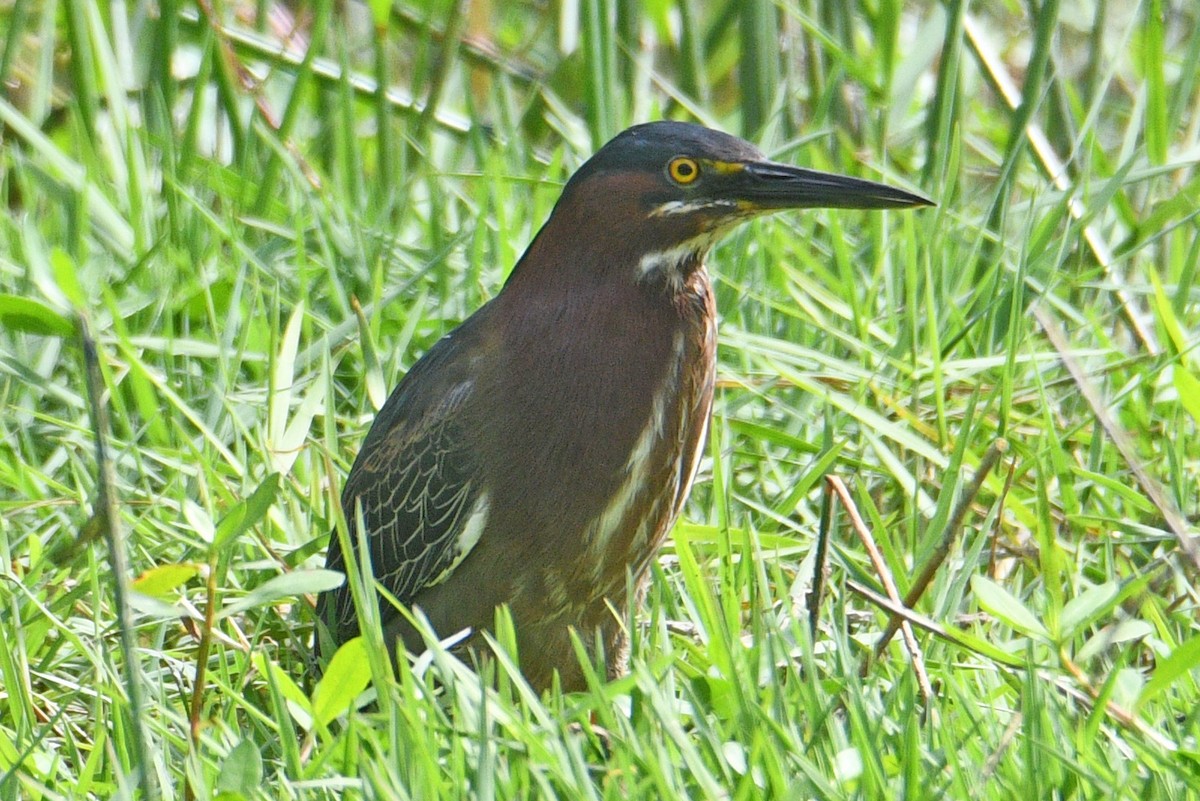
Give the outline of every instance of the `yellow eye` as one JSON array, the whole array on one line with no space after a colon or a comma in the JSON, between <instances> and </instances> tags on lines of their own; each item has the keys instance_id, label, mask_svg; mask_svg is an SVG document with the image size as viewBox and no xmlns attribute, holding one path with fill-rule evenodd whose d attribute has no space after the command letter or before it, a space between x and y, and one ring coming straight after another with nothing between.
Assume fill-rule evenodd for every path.
<instances>
[{"instance_id":1,"label":"yellow eye","mask_svg":"<svg viewBox=\"0 0 1200 801\"><path fill-rule=\"evenodd\" d=\"M684 156L672 158L667 167L667 172L670 178L678 184L685 185L693 183L700 175L699 165L694 159Z\"/></svg>"}]
</instances>

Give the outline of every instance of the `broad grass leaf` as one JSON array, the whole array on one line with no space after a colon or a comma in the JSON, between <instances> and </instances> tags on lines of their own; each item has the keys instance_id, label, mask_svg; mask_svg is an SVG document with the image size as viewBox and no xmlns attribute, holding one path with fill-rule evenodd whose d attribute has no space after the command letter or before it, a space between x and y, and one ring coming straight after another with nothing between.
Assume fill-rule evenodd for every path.
<instances>
[{"instance_id":1,"label":"broad grass leaf","mask_svg":"<svg viewBox=\"0 0 1200 801\"><path fill-rule=\"evenodd\" d=\"M132 589L144 595L162 600L169 600L174 591L188 582L200 572L199 565L188 563L158 565L142 573L132 584Z\"/></svg>"},{"instance_id":2,"label":"broad grass leaf","mask_svg":"<svg viewBox=\"0 0 1200 801\"><path fill-rule=\"evenodd\" d=\"M263 762L259 747L249 740L243 740L232 749L221 763L215 784L219 797L249 798L256 797L263 778Z\"/></svg>"},{"instance_id":3,"label":"broad grass leaf","mask_svg":"<svg viewBox=\"0 0 1200 801\"><path fill-rule=\"evenodd\" d=\"M1200 423L1200 380L1184 366L1177 364L1173 370L1173 382L1182 406L1195 421Z\"/></svg>"},{"instance_id":4,"label":"broad grass leaf","mask_svg":"<svg viewBox=\"0 0 1200 801\"><path fill-rule=\"evenodd\" d=\"M262 520L266 515L275 499L280 483L280 474L272 473L260 484L250 496L234 505L217 526L214 542L214 548L218 548L235 539Z\"/></svg>"},{"instance_id":5,"label":"broad grass leaf","mask_svg":"<svg viewBox=\"0 0 1200 801\"><path fill-rule=\"evenodd\" d=\"M370 666L362 636L351 639L338 648L313 692L312 703L314 720L322 726L326 726L349 709L351 705L367 686L370 680Z\"/></svg>"},{"instance_id":6,"label":"broad grass leaf","mask_svg":"<svg viewBox=\"0 0 1200 801\"><path fill-rule=\"evenodd\" d=\"M1088 589L1074 597L1064 605L1059 620L1060 635L1064 638L1071 637L1082 627L1109 613L1119 597L1121 589L1120 582L1113 580Z\"/></svg>"},{"instance_id":7,"label":"broad grass leaf","mask_svg":"<svg viewBox=\"0 0 1200 801\"><path fill-rule=\"evenodd\" d=\"M340 572L321 569L296 571L280 575L270 579L241 598L226 605L217 616L222 618L241 613L247 610L270 604L281 599L297 597L306 594L316 594L339 586L345 578Z\"/></svg>"},{"instance_id":8,"label":"broad grass leaf","mask_svg":"<svg viewBox=\"0 0 1200 801\"><path fill-rule=\"evenodd\" d=\"M1158 661L1155 671L1138 698L1138 706L1142 705L1168 689L1183 675L1200 667L1200 634L1184 641L1165 659Z\"/></svg>"},{"instance_id":9,"label":"broad grass leaf","mask_svg":"<svg viewBox=\"0 0 1200 801\"><path fill-rule=\"evenodd\" d=\"M981 607L990 614L999 619L1015 630L1027 635L1049 640L1050 636L1048 631L1031 611L1007 590L984 576L976 575L971 578L972 589Z\"/></svg>"},{"instance_id":10,"label":"broad grass leaf","mask_svg":"<svg viewBox=\"0 0 1200 801\"><path fill-rule=\"evenodd\" d=\"M31 298L10 294L0 294L0 326L12 331L17 331L44 336L72 337L75 333L75 326L69 318L42 302Z\"/></svg>"}]
</instances>

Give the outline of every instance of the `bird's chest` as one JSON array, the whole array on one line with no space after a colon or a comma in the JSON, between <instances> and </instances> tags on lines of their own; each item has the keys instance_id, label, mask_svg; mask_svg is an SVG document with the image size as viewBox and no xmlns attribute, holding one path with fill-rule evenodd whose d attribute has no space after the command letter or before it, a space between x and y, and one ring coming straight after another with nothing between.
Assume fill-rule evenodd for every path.
<instances>
[{"instance_id":1,"label":"bird's chest","mask_svg":"<svg viewBox=\"0 0 1200 801\"><path fill-rule=\"evenodd\" d=\"M643 423L634 440L625 442L627 454L617 472L608 478L609 488L602 508L596 509L583 531L584 556L580 568L596 599L616 596L623 589L627 571L636 576L642 575L655 555L685 499L697 466L708 422L715 365L702 340L703 332L677 333L673 340L670 368L664 371L643 409Z\"/></svg>"},{"instance_id":2,"label":"bird's chest","mask_svg":"<svg viewBox=\"0 0 1200 801\"><path fill-rule=\"evenodd\" d=\"M572 559L607 566L623 575L629 562L642 561L657 547L690 484L708 420L715 368L715 315L707 275L699 269L670 301L631 291L533 307L538 318L525 321L519 330L535 334L507 344L493 402L504 406L501 423L492 434L501 440L488 452L520 454L521 471L496 463L489 472L497 490L494 499L511 495L522 525L531 528L532 558Z\"/></svg>"}]
</instances>

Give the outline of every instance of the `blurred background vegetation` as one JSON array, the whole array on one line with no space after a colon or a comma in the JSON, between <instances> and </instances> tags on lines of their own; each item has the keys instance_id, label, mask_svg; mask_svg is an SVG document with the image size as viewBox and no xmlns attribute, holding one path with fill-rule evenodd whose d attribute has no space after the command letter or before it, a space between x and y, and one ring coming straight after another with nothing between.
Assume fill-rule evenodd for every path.
<instances>
[{"instance_id":1,"label":"blurred background vegetation","mask_svg":"<svg viewBox=\"0 0 1200 801\"><path fill-rule=\"evenodd\" d=\"M1200 289L1200 10L1192 0L1051 0L1002 3L782 0L332 3L0 0L0 462L0 798L140 797L629 797L1188 798L1200 791L1196 516L1200 509ZM940 205L922 214L805 213L780 216L735 232L711 257L722 316L720 382L711 443L694 496L656 571L629 678L579 696L529 698L503 664L490 690L436 651L392 679L369 644L316 686L307 656L312 594L329 583L319 566L342 478L386 391L432 343L497 291L575 166L627 124L666 117L697 121L753 139L774 158L920 189ZM95 431L77 325L84 318L97 340L114 489L133 578L134 657L123 654L110 550L103 545ZM890 618L869 593L886 593L885 573L916 603L918 631L869 658ZM840 477L881 555L875 565L824 480ZM912 577L932 563L933 581L923 593Z\"/></svg>"}]
</instances>

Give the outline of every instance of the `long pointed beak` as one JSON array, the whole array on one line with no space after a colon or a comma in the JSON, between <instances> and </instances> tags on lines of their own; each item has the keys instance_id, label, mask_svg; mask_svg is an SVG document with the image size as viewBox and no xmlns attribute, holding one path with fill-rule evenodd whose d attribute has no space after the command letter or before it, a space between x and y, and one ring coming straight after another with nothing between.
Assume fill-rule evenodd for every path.
<instances>
[{"instance_id":1,"label":"long pointed beak","mask_svg":"<svg viewBox=\"0 0 1200 801\"><path fill-rule=\"evenodd\" d=\"M745 163L731 189L739 201L756 210L766 211L794 208L828 208L873 209L901 208L936 205L933 201L919 194L863 179L812 170L769 161Z\"/></svg>"}]
</instances>

